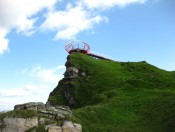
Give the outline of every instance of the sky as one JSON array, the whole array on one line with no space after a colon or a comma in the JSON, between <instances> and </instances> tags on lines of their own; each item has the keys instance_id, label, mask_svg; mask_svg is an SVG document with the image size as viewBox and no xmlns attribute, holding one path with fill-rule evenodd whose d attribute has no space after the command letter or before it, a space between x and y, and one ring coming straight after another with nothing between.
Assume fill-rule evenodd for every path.
<instances>
[{"instance_id":1,"label":"sky","mask_svg":"<svg viewBox=\"0 0 175 132\"><path fill-rule=\"evenodd\" d=\"M66 58L68 54L64 48L67 43L74 40L79 41L83 41L87 43L91 46L91 53L96 53L115 60L127 62L128 61L145 61L162 69L169 71L175 71L175 15L175 4L174 0L75 0L37 0L33 1L29 0L1 0L0 3L0 111L13 109L14 105L29 102L46 102L50 92L56 87L60 79L62 79L65 71L65 66Z\"/></svg>"}]
</instances>

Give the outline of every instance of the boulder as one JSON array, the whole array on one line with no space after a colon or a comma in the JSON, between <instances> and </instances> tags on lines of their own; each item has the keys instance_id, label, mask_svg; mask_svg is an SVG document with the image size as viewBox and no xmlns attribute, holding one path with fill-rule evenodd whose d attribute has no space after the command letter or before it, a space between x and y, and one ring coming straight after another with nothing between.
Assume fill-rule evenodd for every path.
<instances>
[{"instance_id":1,"label":"boulder","mask_svg":"<svg viewBox=\"0 0 175 132\"><path fill-rule=\"evenodd\" d=\"M80 124L74 124L70 121L64 121L62 127L63 132L82 132L82 129Z\"/></svg>"},{"instance_id":2,"label":"boulder","mask_svg":"<svg viewBox=\"0 0 175 132\"><path fill-rule=\"evenodd\" d=\"M75 67L71 66L67 67L66 68L66 72L64 73L64 77L67 78L71 79L76 78L79 76L79 69Z\"/></svg>"},{"instance_id":3,"label":"boulder","mask_svg":"<svg viewBox=\"0 0 175 132\"><path fill-rule=\"evenodd\" d=\"M74 132L82 132L82 126L80 124L74 123L74 126L76 131Z\"/></svg>"},{"instance_id":4,"label":"boulder","mask_svg":"<svg viewBox=\"0 0 175 132\"><path fill-rule=\"evenodd\" d=\"M40 110L41 110L45 108L45 104L41 102L30 102L28 103L15 105L14 110L23 110L21 109L26 110L24 109L29 110L37 110L35 111Z\"/></svg>"},{"instance_id":5,"label":"boulder","mask_svg":"<svg viewBox=\"0 0 175 132\"><path fill-rule=\"evenodd\" d=\"M7 116L2 120L0 120L0 132L24 132L29 129L35 127L36 129L38 125L44 125L46 130L49 132L81 132L82 130L81 125L75 123L74 125L71 121L67 121L67 120L71 120L72 114L72 113L69 106L56 106L54 107L49 105L45 106L43 103L39 102L31 102L23 104L15 105L14 109L17 110L36 110L37 112L37 116L39 117L27 118L17 118L17 117L13 115ZM34 132L36 130L35 128ZM57 124L52 124L55 123Z\"/></svg>"},{"instance_id":6,"label":"boulder","mask_svg":"<svg viewBox=\"0 0 175 132\"><path fill-rule=\"evenodd\" d=\"M71 112L70 109L70 107L68 106L55 106L56 109L61 109L62 110Z\"/></svg>"},{"instance_id":7,"label":"boulder","mask_svg":"<svg viewBox=\"0 0 175 132\"><path fill-rule=\"evenodd\" d=\"M54 124L49 124L51 125L48 125L45 127L46 131L51 132L62 132L62 128L61 127Z\"/></svg>"},{"instance_id":8,"label":"boulder","mask_svg":"<svg viewBox=\"0 0 175 132\"><path fill-rule=\"evenodd\" d=\"M26 119L22 118L4 118L3 120L3 124L5 127L6 128L2 129L2 132L23 132L38 125L38 119L37 117L33 117L33 118Z\"/></svg>"},{"instance_id":9,"label":"boulder","mask_svg":"<svg viewBox=\"0 0 175 132\"><path fill-rule=\"evenodd\" d=\"M40 113L49 117L51 117L58 120L62 119L71 118L72 116L72 115L71 111L62 110L60 109L50 108L46 110L39 111Z\"/></svg>"},{"instance_id":10,"label":"boulder","mask_svg":"<svg viewBox=\"0 0 175 132\"><path fill-rule=\"evenodd\" d=\"M46 123L48 121L50 121L50 119L42 118L39 119L39 124L42 125Z\"/></svg>"},{"instance_id":11,"label":"boulder","mask_svg":"<svg viewBox=\"0 0 175 132\"><path fill-rule=\"evenodd\" d=\"M75 67L68 67L66 70L66 72L71 72L78 73L79 71L79 69Z\"/></svg>"}]
</instances>

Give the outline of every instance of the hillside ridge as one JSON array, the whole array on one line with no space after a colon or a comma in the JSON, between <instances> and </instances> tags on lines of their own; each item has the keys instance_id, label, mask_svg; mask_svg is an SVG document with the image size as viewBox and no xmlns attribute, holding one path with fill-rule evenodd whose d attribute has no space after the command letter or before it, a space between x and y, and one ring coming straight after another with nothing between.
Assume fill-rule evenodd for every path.
<instances>
[{"instance_id":1,"label":"hillside ridge","mask_svg":"<svg viewBox=\"0 0 175 132\"><path fill-rule=\"evenodd\" d=\"M56 88L51 92L47 103L54 105L69 105L73 110L74 116L74 120L79 123L83 125L83 131L100 131L104 132L109 131L164 131L175 130L175 126L171 125L175 123L174 116L175 118L175 112L171 112L175 110L175 76L174 72L170 72L163 70L151 65L144 61L138 62L117 62L106 60L102 60L91 57L84 54L78 53L73 53L67 57L66 67L66 71L62 80L58 84Z\"/></svg>"}]
</instances>

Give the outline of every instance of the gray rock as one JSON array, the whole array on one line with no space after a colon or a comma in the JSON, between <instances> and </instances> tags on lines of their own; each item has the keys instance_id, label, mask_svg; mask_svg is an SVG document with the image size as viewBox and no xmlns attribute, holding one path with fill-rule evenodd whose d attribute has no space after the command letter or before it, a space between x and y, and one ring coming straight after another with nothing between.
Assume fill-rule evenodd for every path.
<instances>
[{"instance_id":1,"label":"gray rock","mask_svg":"<svg viewBox=\"0 0 175 132\"><path fill-rule=\"evenodd\" d=\"M65 121L65 120L69 120L72 116L72 113L69 106L56 106L54 107L49 105L47 106L40 102L29 102L31 103L27 103L18 105L15 106L15 110L36 110L39 116L39 117L43 117L38 120L38 117L28 118L11 118L7 117L2 120L4 121L0 121L0 126L5 128L1 128L0 131L1 132L23 132L31 128L36 127L39 125L44 125L50 122L60 122L60 126L64 120L63 126L62 127L55 124L52 124L48 125L45 127L48 132L81 132L81 125L79 124L74 124L70 121Z\"/></svg>"},{"instance_id":2,"label":"gray rock","mask_svg":"<svg viewBox=\"0 0 175 132\"><path fill-rule=\"evenodd\" d=\"M70 67L66 67L66 72L64 74L65 78L71 78L71 79L75 78L79 76L79 69L75 67L71 66Z\"/></svg>"},{"instance_id":3,"label":"gray rock","mask_svg":"<svg viewBox=\"0 0 175 132\"><path fill-rule=\"evenodd\" d=\"M51 105L49 101L47 101L45 105L46 108L50 107Z\"/></svg>"},{"instance_id":4,"label":"gray rock","mask_svg":"<svg viewBox=\"0 0 175 132\"><path fill-rule=\"evenodd\" d=\"M39 112L42 114L47 115L47 116L58 120L63 119L65 119L67 117L71 117L72 113L67 111L62 110L58 110L54 108L50 108L49 110L43 110Z\"/></svg>"},{"instance_id":5,"label":"gray rock","mask_svg":"<svg viewBox=\"0 0 175 132\"><path fill-rule=\"evenodd\" d=\"M3 120L3 124L5 127L6 128L2 129L2 132L23 132L38 125L38 118L36 117L34 117L30 119L18 118L4 118Z\"/></svg>"},{"instance_id":6,"label":"gray rock","mask_svg":"<svg viewBox=\"0 0 175 132\"><path fill-rule=\"evenodd\" d=\"M84 72L81 73L82 76L86 76L86 73Z\"/></svg>"},{"instance_id":7,"label":"gray rock","mask_svg":"<svg viewBox=\"0 0 175 132\"><path fill-rule=\"evenodd\" d=\"M41 110L45 108L45 104L41 102L30 102L28 103L15 105L14 110L26 110L24 109L31 110L37 110L35 111L40 110Z\"/></svg>"},{"instance_id":8,"label":"gray rock","mask_svg":"<svg viewBox=\"0 0 175 132\"><path fill-rule=\"evenodd\" d=\"M55 106L56 109L60 109L63 110L71 112L70 111L70 107L68 106Z\"/></svg>"},{"instance_id":9,"label":"gray rock","mask_svg":"<svg viewBox=\"0 0 175 132\"><path fill-rule=\"evenodd\" d=\"M65 70L68 72L73 72L78 73L79 71L79 69L75 67L69 67Z\"/></svg>"},{"instance_id":10,"label":"gray rock","mask_svg":"<svg viewBox=\"0 0 175 132\"><path fill-rule=\"evenodd\" d=\"M49 132L62 132L62 128L61 127L56 125L57 124L51 124L49 125L48 125L44 128Z\"/></svg>"},{"instance_id":11,"label":"gray rock","mask_svg":"<svg viewBox=\"0 0 175 132\"><path fill-rule=\"evenodd\" d=\"M76 132L82 132L82 126L80 124L74 123L74 126L76 130Z\"/></svg>"},{"instance_id":12,"label":"gray rock","mask_svg":"<svg viewBox=\"0 0 175 132\"><path fill-rule=\"evenodd\" d=\"M19 128L14 128L16 129L12 128L5 128L0 131L1 132L25 132L26 130L27 129Z\"/></svg>"},{"instance_id":13,"label":"gray rock","mask_svg":"<svg viewBox=\"0 0 175 132\"><path fill-rule=\"evenodd\" d=\"M44 124L48 121L50 121L50 119L42 118L39 119L39 124L43 125Z\"/></svg>"},{"instance_id":14,"label":"gray rock","mask_svg":"<svg viewBox=\"0 0 175 132\"><path fill-rule=\"evenodd\" d=\"M70 132L75 131L75 128L72 122L70 121L64 121L63 126L62 125L63 132Z\"/></svg>"},{"instance_id":15,"label":"gray rock","mask_svg":"<svg viewBox=\"0 0 175 132\"><path fill-rule=\"evenodd\" d=\"M52 106L49 107L48 106L46 110L51 111L56 111L56 108Z\"/></svg>"},{"instance_id":16,"label":"gray rock","mask_svg":"<svg viewBox=\"0 0 175 132\"><path fill-rule=\"evenodd\" d=\"M64 119L65 119L65 116L63 114L57 113L56 118L57 120Z\"/></svg>"},{"instance_id":17,"label":"gray rock","mask_svg":"<svg viewBox=\"0 0 175 132\"><path fill-rule=\"evenodd\" d=\"M64 121L62 128L63 132L82 132L82 129L80 124L74 124L70 121Z\"/></svg>"},{"instance_id":18,"label":"gray rock","mask_svg":"<svg viewBox=\"0 0 175 132\"><path fill-rule=\"evenodd\" d=\"M86 72L82 70L75 67L76 66L71 65L71 63L67 63L66 66L66 72L64 74L64 80L63 78L62 82L66 82L67 83L63 83L63 84L58 91L59 91L60 94L64 96L67 101L69 106L72 107L76 106L77 103L75 98L75 94L74 87L76 87L72 82L78 78L78 77L87 76ZM51 104L53 104L52 102L51 100ZM59 83L58 86L59 88ZM56 94L55 96L57 96ZM49 104L49 101L48 102Z\"/></svg>"}]
</instances>

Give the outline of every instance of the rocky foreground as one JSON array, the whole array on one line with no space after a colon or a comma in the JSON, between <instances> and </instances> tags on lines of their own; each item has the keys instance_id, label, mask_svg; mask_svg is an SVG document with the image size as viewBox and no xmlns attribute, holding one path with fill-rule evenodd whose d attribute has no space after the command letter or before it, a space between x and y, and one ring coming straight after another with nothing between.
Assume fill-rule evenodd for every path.
<instances>
[{"instance_id":1,"label":"rocky foreground","mask_svg":"<svg viewBox=\"0 0 175 132\"><path fill-rule=\"evenodd\" d=\"M46 105L40 102L31 102L29 103L17 105L14 108L14 110L6 113L1 114L0 119L0 132L45 132L43 131L52 132L81 132L82 130L81 125L79 124L74 123L71 121L72 117L72 113L69 107L67 106L54 106ZM32 113L30 115L26 115L24 114L26 111L26 114Z\"/></svg>"}]
</instances>

